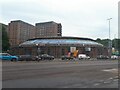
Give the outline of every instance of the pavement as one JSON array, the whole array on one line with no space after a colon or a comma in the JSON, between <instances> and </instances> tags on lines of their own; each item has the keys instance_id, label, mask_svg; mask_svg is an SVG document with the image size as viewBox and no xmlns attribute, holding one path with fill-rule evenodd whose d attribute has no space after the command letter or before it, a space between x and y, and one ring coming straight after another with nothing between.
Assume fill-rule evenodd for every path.
<instances>
[{"instance_id":1,"label":"pavement","mask_svg":"<svg viewBox=\"0 0 120 90\"><path fill-rule=\"evenodd\" d=\"M118 88L118 61L116 60L74 60L68 61L70 60L65 61L65 60L63 61L59 59L55 59L57 60L49 61L42 61L38 62L34 61L30 61L8 62L3 62L2 65L2 87L5 88Z\"/></svg>"}]
</instances>

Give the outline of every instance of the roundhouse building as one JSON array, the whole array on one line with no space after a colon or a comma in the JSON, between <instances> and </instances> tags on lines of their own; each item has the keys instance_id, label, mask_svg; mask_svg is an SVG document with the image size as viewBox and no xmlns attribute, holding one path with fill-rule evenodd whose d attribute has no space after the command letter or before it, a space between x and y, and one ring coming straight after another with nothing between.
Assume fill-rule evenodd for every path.
<instances>
[{"instance_id":1,"label":"roundhouse building","mask_svg":"<svg viewBox=\"0 0 120 90\"><path fill-rule=\"evenodd\" d=\"M86 54L93 58L97 57L99 55L108 55L108 51L106 47L99 43L98 43L91 39L86 38L72 37L47 37L45 38L39 38L31 39L21 44L17 47L11 48L11 52L12 54L23 55L29 54L30 55L34 55L47 54L55 56L56 58L60 58L63 55L67 55L70 51L71 53L74 52L76 50L80 51L77 53L82 54Z\"/></svg>"}]
</instances>

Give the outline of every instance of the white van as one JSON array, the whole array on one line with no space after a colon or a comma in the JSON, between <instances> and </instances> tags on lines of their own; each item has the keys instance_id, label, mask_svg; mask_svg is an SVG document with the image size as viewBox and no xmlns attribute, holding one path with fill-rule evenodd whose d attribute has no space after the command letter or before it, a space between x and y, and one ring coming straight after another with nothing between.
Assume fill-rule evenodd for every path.
<instances>
[{"instance_id":1,"label":"white van","mask_svg":"<svg viewBox=\"0 0 120 90\"><path fill-rule=\"evenodd\" d=\"M118 56L114 55L113 56L112 54L111 59L118 59Z\"/></svg>"},{"instance_id":2,"label":"white van","mask_svg":"<svg viewBox=\"0 0 120 90\"><path fill-rule=\"evenodd\" d=\"M79 61L81 59L90 59L90 57L85 54L79 54L78 57Z\"/></svg>"}]
</instances>

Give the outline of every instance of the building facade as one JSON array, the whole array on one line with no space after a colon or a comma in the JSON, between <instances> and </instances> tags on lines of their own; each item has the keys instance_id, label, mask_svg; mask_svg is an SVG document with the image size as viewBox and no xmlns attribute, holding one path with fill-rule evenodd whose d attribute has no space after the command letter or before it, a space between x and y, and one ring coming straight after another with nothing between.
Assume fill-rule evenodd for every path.
<instances>
[{"instance_id":1,"label":"building facade","mask_svg":"<svg viewBox=\"0 0 120 90\"><path fill-rule=\"evenodd\" d=\"M36 29L36 38L45 37L51 37L62 36L62 25L59 23L55 23L57 22L50 21L50 22L36 23L36 27L35 25Z\"/></svg>"},{"instance_id":2,"label":"building facade","mask_svg":"<svg viewBox=\"0 0 120 90\"><path fill-rule=\"evenodd\" d=\"M92 58L96 58L99 55L108 55L108 51L106 47L99 43L98 43L91 39L86 38L70 37L44 37L46 38L42 38L32 39L27 41L21 44L17 47L11 48L11 52L12 54L23 55L33 55L37 56L35 55L47 54L55 56L55 58L59 58L64 55L67 55L68 53L74 51L71 49L78 50L79 52L79 54L84 54L88 55Z\"/></svg>"},{"instance_id":3,"label":"building facade","mask_svg":"<svg viewBox=\"0 0 120 90\"><path fill-rule=\"evenodd\" d=\"M8 35L10 43L10 45L14 47L14 46L19 45L19 44L24 42L29 39L44 37L51 37L62 36L62 25L60 23L52 22L54 21L41 23L36 23L36 26L34 26L30 24L20 20L15 20L17 21L11 21L8 26Z\"/></svg>"},{"instance_id":4,"label":"building facade","mask_svg":"<svg viewBox=\"0 0 120 90\"><path fill-rule=\"evenodd\" d=\"M8 26L8 34L11 47L12 46L14 46L19 45L19 44L24 42L29 39L35 38L35 27L32 25L27 23L20 20L15 20L17 21L11 21Z\"/></svg>"}]
</instances>

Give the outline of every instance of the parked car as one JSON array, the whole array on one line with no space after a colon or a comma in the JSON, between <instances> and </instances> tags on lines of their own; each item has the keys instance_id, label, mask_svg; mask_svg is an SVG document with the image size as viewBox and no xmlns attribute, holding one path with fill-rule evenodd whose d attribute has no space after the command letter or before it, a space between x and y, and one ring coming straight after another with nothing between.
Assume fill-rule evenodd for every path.
<instances>
[{"instance_id":1,"label":"parked car","mask_svg":"<svg viewBox=\"0 0 120 90\"><path fill-rule=\"evenodd\" d=\"M28 55L18 55L19 59L19 61L34 61L38 58L36 56Z\"/></svg>"},{"instance_id":2,"label":"parked car","mask_svg":"<svg viewBox=\"0 0 120 90\"><path fill-rule=\"evenodd\" d=\"M75 59L73 57L66 55L65 55L61 57L62 60L66 60L69 59L67 60Z\"/></svg>"},{"instance_id":3,"label":"parked car","mask_svg":"<svg viewBox=\"0 0 120 90\"><path fill-rule=\"evenodd\" d=\"M53 60L54 58L55 57L47 54L43 54L38 56L39 58L39 60Z\"/></svg>"},{"instance_id":4,"label":"parked car","mask_svg":"<svg viewBox=\"0 0 120 90\"><path fill-rule=\"evenodd\" d=\"M112 54L111 59L118 59L118 56L117 55L113 55Z\"/></svg>"},{"instance_id":5,"label":"parked car","mask_svg":"<svg viewBox=\"0 0 120 90\"><path fill-rule=\"evenodd\" d=\"M101 55L97 56L97 59L109 59L109 57L104 55Z\"/></svg>"},{"instance_id":6,"label":"parked car","mask_svg":"<svg viewBox=\"0 0 120 90\"><path fill-rule=\"evenodd\" d=\"M79 54L78 57L79 61L81 59L90 59L90 57L85 54Z\"/></svg>"},{"instance_id":7,"label":"parked car","mask_svg":"<svg viewBox=\"0 0 120 90\"><path fill-rule=\"evenodd\" d=\"M8 53L0 53L0 60L5 60L14 61L18 61L18 57L17 56L13 56Z\"/></svg>"}]
</instances>

